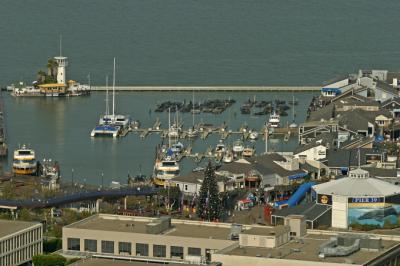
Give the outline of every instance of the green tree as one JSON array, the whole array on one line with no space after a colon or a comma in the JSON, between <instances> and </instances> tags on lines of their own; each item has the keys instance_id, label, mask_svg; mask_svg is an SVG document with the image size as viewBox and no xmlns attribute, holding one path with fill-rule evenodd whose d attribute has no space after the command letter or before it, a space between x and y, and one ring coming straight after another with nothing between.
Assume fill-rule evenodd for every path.
<instances>
[{"instance_id":1,"label":"green tree","mask_svg":"<svg viewBox=\"0 0 400 266\"><path fill-rule=\"evenodd\" d=\"M47 255L35 255L32 260L34 265L37 266L64 266L66 262L66 258L60 255L56 254L51 254Z\"/></svg>"},{"instance_id":2,"label":"green tree","mask_svg":"<svg viewBox=\"0 0 400 266\"><path fill-rule=\"evenodd\" d=\"M215 170L210 161L205 171L205 176L201 187L200 192L199 198L197 204L197 214L200 218L211 221L219 220L221 212L221 202L219 196L218 187L215 176Z\"/></svg>"},{"instance_id":3,"label":"green tree","mask_svg":"<svg viewBox=\"0 0 400 266\"><path fill-rule=\"evenodd\" d=\"M57 78L57 70L58 64L56 60L52 58L51 57L48 61L47 65L47 69L48 71L47 75L50 76L55 79Z\"/></svg>"}]
</instances>

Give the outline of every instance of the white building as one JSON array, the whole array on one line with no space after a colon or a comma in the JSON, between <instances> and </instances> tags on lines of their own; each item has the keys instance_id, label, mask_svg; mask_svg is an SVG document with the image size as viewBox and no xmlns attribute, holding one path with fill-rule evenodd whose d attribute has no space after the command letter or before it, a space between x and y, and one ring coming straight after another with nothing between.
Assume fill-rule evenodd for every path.
<instances>
[{"instance_id":1,"label":"white building","mask_svg":"<svg viewBox=\"0 0 400 266\"><path fill-rule=\"evenodd\" d=\"M30 262L34 255L41 254L43 250L42 225L41 223L26 222L18 221L0 220L0 265L8 266L19 265Z\"/></svg>"},{"instance_id":2,"label":"white building","mask_svg":"<svg viewBox=\"0 0 400 266\"><path fill-rule=\"evenodd\" d=\"M58 65L57 70L57 83L66 85L66 68L68 65L67 57L61 56L54 57Z\"/></svg>"},{"instance_id":3,"label":"white building","mask_svg":"<svg viewBox=\"0 0 400 266\"><path fill-rule=\"evenodd\" d=\"M369 176L369 172L358 167L357 169L350 171L348 177L343 178L314 186L313 188L317 194L317 203L322 204L327 204L332 206L332 227L346 229L352 226L359 225L371 225L382 226L388 223L397 224L397 220L400 212L400 187L392 184Z\"/></svg>"}]
</instances>

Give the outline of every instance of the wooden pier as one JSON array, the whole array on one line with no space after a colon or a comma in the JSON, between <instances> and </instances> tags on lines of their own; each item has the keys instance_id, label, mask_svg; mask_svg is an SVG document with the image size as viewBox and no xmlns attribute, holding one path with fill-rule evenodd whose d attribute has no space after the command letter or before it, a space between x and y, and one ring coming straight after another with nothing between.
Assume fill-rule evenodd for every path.
<instances>
[{"instance_id":1,"label":"wooden pier","mask_svg":"<svg viewBox=\"0 0 400 266\"><path fill-rule=\"evenodd\" d=\"M236 135L240 138L244 140L248 140L251 132L248 127L246 123L242 124L240 128L236 130L228 129L226 124L224 123L219 126L214 126L210 124L199 123L193 127L199 131L199 138L203 140L207 139L210 135L214 134L218 134L221 140L225 140L232 135ZM161 138L167 138L169 132L168 128L161 128L161 123L157 117L157 119L151 128L141 128L139 127L131 128L125 132L124 136L129 132L139 134L140 139L145 139L149 135L153 133L159 134ZM269 128L269 136L274 136L283 137L284 141L288 141L290 137L298 135L298 128L283 127L281 128ZM178 139L184 139L189 138L188 130L180 130ZM258 131L253 131L265 136L265 128L263 127Z\"/></svg>"}]
</instances>

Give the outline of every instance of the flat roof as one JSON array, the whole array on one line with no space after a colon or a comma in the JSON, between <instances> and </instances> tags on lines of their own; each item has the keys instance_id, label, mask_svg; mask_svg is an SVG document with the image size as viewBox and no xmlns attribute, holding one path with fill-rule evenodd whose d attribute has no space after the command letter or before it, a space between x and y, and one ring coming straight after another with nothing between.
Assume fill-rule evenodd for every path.
<instances>
[{"instance_id":1,"label":"flat roof","mask_svg":"<svg viewBox=\"0 0 400 266\"><path fill-rule=\"evenodd\" d=\"M70 228L90 230L99 230L119 232L130 233L147 234L146 229L146 225L155 221L157 218L127 216L109 215L95 215L88 218L65 227ZM220 224L204 223L197 221L176 221L172 220L172 225L170 229L168 229L160 234L164 235L197 238L208 238L224 240L228 240L228 237L231 231L230 226L220 226Z\"/></svg>"},{"instance_id":2,"label":"flat roof","mask_svg":"<svg viewBox=\"0 0 400 266\"><path fill-rule=\"evenodd\" d=\"M61 83L50 83L46 84L41 84L37 86L44 88L59 87L66 87L66 85Z\"/></svg>"},{"instance_id":3,"label":"flat roof","mask_svg":"<svg viewBox=\"0 0 400 266\"><path fill-rule=\"evenodd\" d=\"M318 257L318 251L321 245L329 240L331 236L329 235L324 235L308 234L300 241L293 240L277 248L246 247L239 247L222 254L231 255L255 257L275 258L291 260L296 260L337 263L346 263L350 260L355 264L363 264L381 255L397 245L399 245L398 242L392 241L382 240L382 249L379 251L366 251L360 250L349 255L350 256L338 257L326 257L322 259Z\"/></svg>"},{"instance_id":4,"label":"flat roof","mask_svg":"<svg viewBox=\"0 0 400 266\"><path fill-rule=\"evenodd\" d=\"M28 228L32 226L39 224L35 222L16 221L6 220L4 220L0 219L0 238L6 237L6 236L17 232Z\"/></svg>"},{"instance_id":5,"label":"flat roof","mask_svg":"<svg viewBox=\"0 0 400 266\"><path fill-rule=\"evenodd\" d=\"M162 265L177 266L189 266L189 264L182 264L172 263L164 264L159 262L135 261L121 260L111 259L107 259L91 258L89 259L83 259L74 263L70 265L72 266L76 265L91 266L141 266L158 266Z\"/></svg>"},{"instance_id":6,"label":"flat roof","mask_svg":"<svg viewBox=\"0 0 400 266\"><path fill-rule=\"evenodd\" d=\"M290 230L291 229L287 226L279 225L280 226L272 227L254 227L250 229L243 232L241 233L244 234L255 235L268 236L272 236L279 235L285 232L289 232Z\"/></svg>"}]
</instances>

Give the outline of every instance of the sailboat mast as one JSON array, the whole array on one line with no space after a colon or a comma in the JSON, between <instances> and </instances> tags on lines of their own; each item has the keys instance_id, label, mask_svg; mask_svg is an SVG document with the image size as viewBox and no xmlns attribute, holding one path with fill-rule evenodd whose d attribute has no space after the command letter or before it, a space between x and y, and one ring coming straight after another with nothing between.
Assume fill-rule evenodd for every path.
<instances>
[{"instance_id":1,"label":"sailboat mast","mask_svg":"<svg viewBox=\"0 0 400 266\"><path fill-rule=\"evenodd\" d=\"M193 88L192 95L192 126L194 129L194 90Z\"/></svg>"},{"instance_id":2,"label":"sailboat mast","mask_svg":"<svg viewBox=\"0 0 400 266\"><path fill-rule=\"evenodd\" d=\"M294 100L294 96L292 93L292 104L293 102L292 107L292 117L293 123L295 121L294 116L294 107L295 105Z\"/></svg>"},{"instance_id":3,"label":"sailboat mast","mask_svg":"<svg viewBox=\"0 0 400 266\"><path fill-rule=\"evenodd\" d=\"M170 149L171 145L171 136L170 138L171 133L170 135L171 129L171 119L170 112L170 108L168 108L168 146Z\"/></svg>"},{"instance_id":4,"label":"sailboat mast","mask_svg":"<svg viewBox=\"0 0 400 266\"><path fill-rule=\"evenodd\" d=\"M108 75L106 75L106 115L109 115L109 101L108 86Z\"/></svg>"},{"instance_id":5,"label":"sailboat mast","mask_svg":"<svg viewBox=\"0 0 400 266\"><path fill-rule=\"evenodd\" d=\"M113 97L112 112L113 118L115 115L115 67L116 63L115 63L116 61L114 56L113 71Z\"/></svg>"}]
</instances>

